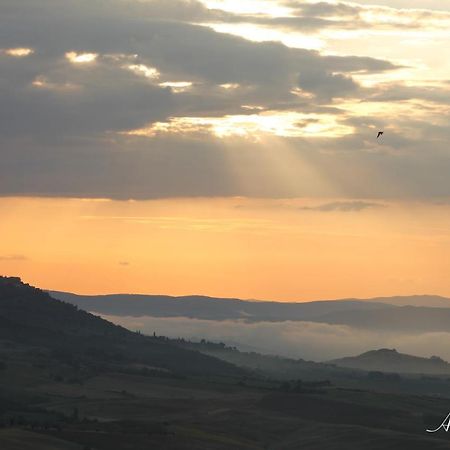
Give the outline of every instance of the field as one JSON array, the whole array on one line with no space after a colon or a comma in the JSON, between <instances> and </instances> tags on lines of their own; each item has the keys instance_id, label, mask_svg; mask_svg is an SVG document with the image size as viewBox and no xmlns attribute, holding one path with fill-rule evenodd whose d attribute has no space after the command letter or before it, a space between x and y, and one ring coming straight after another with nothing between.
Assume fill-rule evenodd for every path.
<instances>
[{"instance_id":1,"label":"field","mask_svg":"<svg viewBox=\"0 0 450 450\"><path fill-rule=\"evenodd\" d=\"M279 382L255 378L235 379L228 377L188 377L181 379L118 373L105 373L78 381L52 379L47 369L26 365L23 360L19 362L10 361L8 368L0 373L1 386L7 386L15 379L14 390L3 390L3 406L10 402L11 406L4 413L4 423L0 433L0 449L5 450L59 450L96 449L100 450L181 449L322 449L351 449L396 449L400 448L421 449L439 449L450 448L450 438L444 433L430 435L425 432L426 427L439 424L448 412L449 400L423 396L395 395L329 386L310 392L283 392Z\"/></svg>"}]
</instances>

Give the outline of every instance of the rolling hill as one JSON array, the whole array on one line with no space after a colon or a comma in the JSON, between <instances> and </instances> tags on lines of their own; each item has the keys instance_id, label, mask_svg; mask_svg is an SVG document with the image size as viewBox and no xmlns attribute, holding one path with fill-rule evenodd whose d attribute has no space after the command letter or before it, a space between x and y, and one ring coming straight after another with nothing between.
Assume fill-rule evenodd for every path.
<instances>
[{"instance_id":1,"label":"rolling hill","mask_svg":"<svg viewBox=\"0 0 450 450\"><path fill-rule=\"evenodd\" d=\"M222 344L198 343L153 336L147 337L116 326L77 307L51 298L47 293L27 285L16 278L0 278L0 449L5 450L31 449L36 450L141 450L151 448L174 450L284 449L317 448L330 450L391 449L405 448L430 450L449 448L446 434L427 435L424 430L439 424L448 412L450 393L449 377L424 377L411 375L371 377L366 371L310 362L242 352Z\"/></svg>"},{"instance_id":2,"label":"rolling hill","mask_svg":"<svg viewBox=\"0 0 450 450\"><path fill-rule=\"evenodd\" d=\"M155 295L142 295L120 294L92 296L86 296L54 291L48 291L52 297L71 303L83 309L106 315L133 316L176 317L184 317L209 320L228 320L267 321L302 320L317 320L323 315L356 310L371 311L381 309L391 309L396 307L377 302L350 300L306 302L302 303L287 303L263 301L252 301L229 298L219 298L200 296L186 296L178 297Z\"/></svg>"},{"instance_id":3,"label":"rolling hill","mask_svg":"<svg viewBox=\"0 0 450 450\"><path fill-rule=\"evenodd\" d=\"M132 332L69 304L52 298L48 293L23 283L17 278L0 277L0 338L53 354L63 360L77 361L79 365L95 366L96 369L115 366L122 369L140 364L149 367L167 370L179 374L218 374L239 375L242 371L232 365L197 352L181 348L167 340L155 339Z\"/></svg>"},{"instance_id":4,"label":"rolling hill","mask_svg":"<svg viewBox=\"0 0 450 450\"><path fill-rule=\"evenodd\" d=\"M413 356L397 352L395 349L381 349L377 350L369 351L354 357L348 357L332 360L330 363L340 367L358 369L368 371L373 371L403 373L430 374L442 375L450 373L450 364L437 356L433 356L429 358L425 358Z\"/></svg>"},{"instance_id":5,"label":"rolling hill","mask_svg":"<svg viewBox=\"0 0 450 450\"><path fill-rule=\"evenodd\" d=\"M248 322L262 322L305 321L350 326L356 328L375 330L388 330L418 332L429 332L450 331L450 299L434 296L383 297L366 300L351 299L297 303L286 303L262 301L254 301L197 296L173 297L169 296L120 294L89 296L60 292L50 291L52 297L68 302L84 310L110 316L153 317L181 317L206 320L242 320Z\"/></svg>"}]
</instances>

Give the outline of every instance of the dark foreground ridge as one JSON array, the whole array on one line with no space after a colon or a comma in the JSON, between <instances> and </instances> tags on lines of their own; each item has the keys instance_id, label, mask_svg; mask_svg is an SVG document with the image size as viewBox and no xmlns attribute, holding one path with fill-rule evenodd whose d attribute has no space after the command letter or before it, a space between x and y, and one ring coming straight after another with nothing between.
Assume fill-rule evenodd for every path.
<instances>
[{"instance_id":1,"label":"dark foreground ridge","mask_svg":"<svg viewBox=\"0 0 450 450\"><path fill-rule=\"evenodd\" d=\"M372 376L371 372L242 352L222 345L204 341L197 344L181 340L143 336L124 329L66 303L51 298L47 293L23 283L18 278L0 278L0 450L242 450L246 449L265 450L395 450L402 448L417 450L450 449L450 437L444 432L428 435L425 428L437 428L448 413L450 398L450 382L447 377Z\"/></svg>"},{"instance_id":2,"label":"dark foreground ridge","mask_svg":"<svg viewBox=\"0 0 450 450\"><path fill-rule=\"evenodd\" d=\"M169 370L175 373L196 374L239 375L241 371L234 366L196 352L180 348L167 340L153 339L130 331L80 309L73 305L54 299L47 293L22 282L19 278L0 277L0 338L12 340L22 344L38 346L52 352L60 358L77 360L100 367L116 366L119 361L122 365L131 364L147 364L154 368Z\"/></svg>"}]
</instances>

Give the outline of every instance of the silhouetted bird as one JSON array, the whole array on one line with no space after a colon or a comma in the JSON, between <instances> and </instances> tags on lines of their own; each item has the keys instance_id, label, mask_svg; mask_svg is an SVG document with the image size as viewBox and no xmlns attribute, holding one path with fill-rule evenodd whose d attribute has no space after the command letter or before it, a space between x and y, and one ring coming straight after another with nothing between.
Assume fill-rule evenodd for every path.
<instances>
[{"instance_id":1,"label":"silhouetted bird","mask_svg":"<svg viewBox=\"0 0 450 450\"><path fill-rule=\"evenodd\" d=\"M379 131L377 135L377 139L385 133L383 131Z\"/></svg>"}]
</instances>

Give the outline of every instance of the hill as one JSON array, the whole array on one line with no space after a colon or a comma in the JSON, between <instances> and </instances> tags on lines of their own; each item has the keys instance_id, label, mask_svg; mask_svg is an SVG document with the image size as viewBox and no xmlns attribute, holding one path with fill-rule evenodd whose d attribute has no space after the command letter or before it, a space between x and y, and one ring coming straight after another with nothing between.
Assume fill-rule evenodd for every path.
<instances>
[{"instance_id":1,"label":"hill","mask_svg":"<svg viewBox=\"0 0 450 450\"><path fill-rule=\"evenodd\" d=\"M185 296L177 297L158 295L142 295L120 294L89 296L53 291L48 291L53 297L73 304L83 309L101 314L124 316L183 317L210 320L234 320L241 319L251 321L318 320L323 314L342 313L353 310L371 311L381 309L390 309L395 307L378 302L351 300L304 302L305 303L286 303L266 301L253 301L230 298L220 298L200 296Z\"/></svg>"},{"instance_id":2,"label":"hill","mask_svg":"<svg viewBox=\"0 0 450 450\"><path fill-rule=\"evenodd\" d=\"M173 297L169 296L120 294L89 296L50 291L52 296L74 305L84 310L110 316L153 317L183 317L192 319L215 320L242 320L248 322L262 322L305 321L338 325L345 325L356 328L375 330L390 330L398 332L450 332L450 299L434 296L382 297L366 300L351 299L297 303L285 303L195 296Z\"/></svg>"},{"instance_id":3,"label":"hill","mask_svg":"<svg viewBox=\"0 0 450 450\"><path fill-rule=\"evenodd\" d=\"M430 358L424 358L400 353L393 349L381 349L366 352L358 356L341 358L330 361L331 364L342 367L371 371L403 373L430 374L441 375L450 373L450 364L435 355Z\"/></svg>"},{"instance_id":4,"label":"hill","mask_svg":"<svg viewBox=\"0 0 450 450\"><path fill-rule=\"evenodd\" d=\"M151 448L174 450L284 449L315 448L331 450L389 449L408 448L419 450L449 448L446 433L427 435L424 430L438 425L448 412L450 389L447 377L393 376L371 377L369 373L359 370L242 352L222 345L202 342L198 344L161 337L147 337L116 326L76 307L53 299L47 294L14 278L0 278L0 449L5 450L31 449L36 450L141 450Z\"/></svg>"},{"instance_id":5,"label":"hill","mask_svg":"<svg viewBox=\"0 0 450 450\"><path fill-rule=\"evenodd\" d=\"M351 389L364 389L387 392L417 395L427 395L450 396L450 386L448 382L448 364L437 357L432 358L432 364L421 364L422 372L406 371L404 366L386 368L358 367L340 365L338 360L325 363L319 363L302 359L295 359L272 355L241 351L234 347L227 346L222 343L215 343L203 340L199 342L181 341L186 348L194 349L247 369L261 376L284 381L301 380L305 383L328 382L334 385ZM413 356L403 355L407 359L413 361L422 360L429 361L425 358L417 358Z\"/></svg>"},{"instance_id":6,"label":"hill","mask_svg":"<svg viewBox=\"0 0 450 450\"><path fill-rule=\"evenodd\" d=\"M450 308L450 298L434 295L413 295L411 296L402 296L380 297L372 298L368 300L371 302L384 303L397 306L411 306L433 308Z\"/></svg>"},{"instance_id":7,"label":"hill","mask_svg":"<svg viewBox=\"0 0 450 450\"><path fill-rule=\"evenodd\" d=\"M47 293L22 282L17 278L0 277L0 338L47 352L62 360L76 362L78 366L86 365L97 370L113 366L125 370L139 364L154 368L167 370L179 374L218 374L239 375L242 371L230 364L194 351L180 348L168 340L155 339L138 334L116 325L67 303L54 299Z\"/></svg>"}]
</instances>

